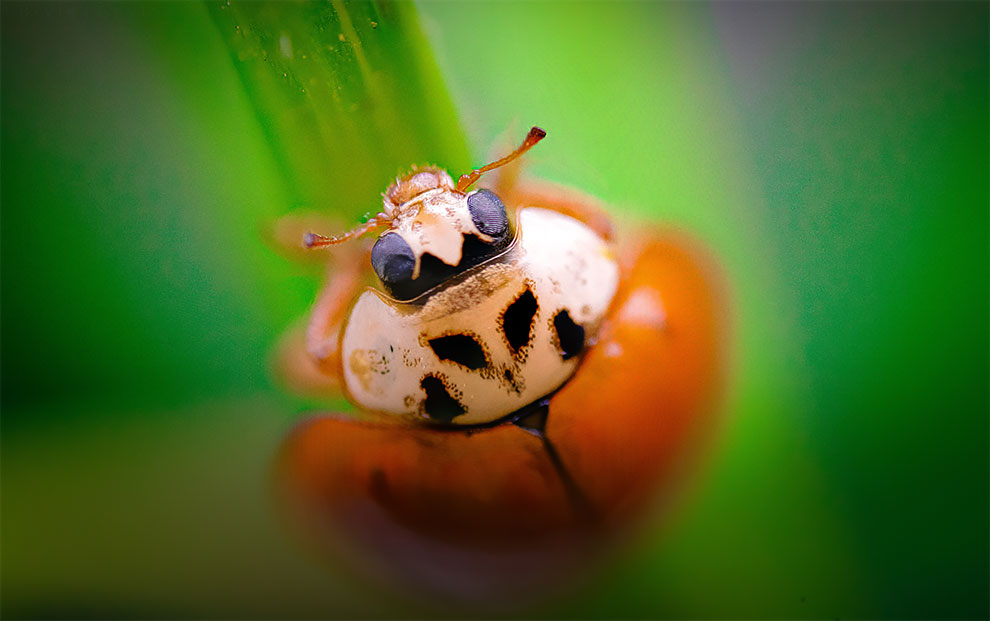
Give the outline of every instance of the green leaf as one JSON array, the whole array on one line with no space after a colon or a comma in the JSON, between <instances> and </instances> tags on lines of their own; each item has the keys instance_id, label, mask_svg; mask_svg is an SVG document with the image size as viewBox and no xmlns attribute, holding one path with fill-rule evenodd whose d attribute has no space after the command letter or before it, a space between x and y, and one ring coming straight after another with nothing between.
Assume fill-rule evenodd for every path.
<instances>
[{"instance_id":1,"label":"green leaf","mask_svg":"<svg viewBox=\"0 0 990 621\"><path fill-rule=\"evenodd\" d=\"M463 134L410 4L280 3L11 3L2 5L2 79L3 327L3 482L2 579L4 616L352 617L368 613L369 599L296 552L271 510L269 467L296 408L269 380L270 354L277 337L312 304L317 279L267 246L263 232L281 215L301 206L352 219L380 207L380 194L396 174L419 162L465 170L469 163ZM239 585L234 598L221 584Z\"/></svg>"},{"instance_id":2,"label":"green leaf","mask_svg":"<svg viewBox=\"0 0 990 621\"><path fill-rule=\"evenodd\" d=\"M466 170L468 151L449 97L428 51L411 4L275 2L269 3L210 3L8 5L3 19L3 275L5 295L3 358L3 386L5 403L112 401L146 406L271 389L267 361L276 336L311 305L318 279L271 250L264 236L280 215L299 208L314 209L355 224L362 213L380 210L381 194L395 175L420 162Z\"/></svg>"},{"instance_id":3,"label":"green leaf","mask_svg":"<svg viewBox=\"0 0 990 621\"><path fill-rule=\"evenodd\" d=\"M352 216L378 207L369 200L384 191L389 178L417 163L433 163L459 170L468 167L467 149L450 101L421 36L412 6L406 3L334 2L301 2L270 3L230 2L209 4L210 12L228 47L233 62L274 153L294 204L337 210Z\"/></svg>"}]
</instances>

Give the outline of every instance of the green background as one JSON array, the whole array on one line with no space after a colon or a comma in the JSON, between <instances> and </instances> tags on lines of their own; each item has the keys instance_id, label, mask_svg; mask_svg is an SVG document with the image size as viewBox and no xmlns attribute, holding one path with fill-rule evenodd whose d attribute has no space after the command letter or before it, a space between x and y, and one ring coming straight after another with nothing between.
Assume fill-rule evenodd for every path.
<instances>
[{"instance_id":1,"label":"green background","mask_svg":"<svg viewBox=\"0 0 990 621\"><path fill-rule=\"evenodd\" d=\"M681 507L601 568L591 587L518 614L556 617L829 618L988 617L990 316L988 8L985 3L686 4L608 3L19 4L2 4L2 149L2 415L0 581L4 616L370 617L436 613L395 594L380 592L298 548L274 515L269 487L271 458L285 432L315 404L294 398L271 379L271 351L282 330L305 313L318 285L317 268L285 259L264 240L276 217L306 207L353 221L374 208L390 178L413 163L437 163L457 174L485 161L492 145L539 123L550 135L528 158L530 173L599 195L623 224L657 220L687 231L707 244L725 272L733 298L732 381L716 445Z\"/></svg>"}]
</instances>

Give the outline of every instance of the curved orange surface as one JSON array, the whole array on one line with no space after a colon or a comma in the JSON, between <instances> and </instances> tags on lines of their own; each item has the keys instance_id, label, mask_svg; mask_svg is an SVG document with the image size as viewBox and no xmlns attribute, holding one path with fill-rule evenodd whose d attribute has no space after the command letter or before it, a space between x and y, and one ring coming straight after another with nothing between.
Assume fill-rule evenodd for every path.
<instances>
[{"instance_id":1,"label":"curved orange surface","mask_svg":"<svg viewBox=\"0 0 990 621\"><path fill-rule=\"evenodd\" d=\"M575 377L551 399L544 439L511 424L471 431L435 429L324 416L301 423L285 441L280 461L279 481L283 499L291 514L320 545L350 549L365 569L407 581L481 595L532 583L573 565L649 505L677 479L678 465L693 453L709 424L723 372L724 314L718 286L705 256L679 238L668 236L649 239L636 246L626 262L623 281L608 320ZM560 458L556 466L545 439Z\"/></svg>"}]
</instances>

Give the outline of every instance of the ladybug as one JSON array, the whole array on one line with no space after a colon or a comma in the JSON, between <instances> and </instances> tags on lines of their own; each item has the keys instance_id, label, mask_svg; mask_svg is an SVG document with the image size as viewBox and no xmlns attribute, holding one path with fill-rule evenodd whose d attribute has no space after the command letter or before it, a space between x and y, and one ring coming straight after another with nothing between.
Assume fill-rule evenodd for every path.
<instances>
[{"instance_id":1,"label":"ladybug","mask_svg":"<svg viewBox=\"0 0 990 621\"><path fill-rule=\"evenodd\" d=\"M717 270L707 254L683 235L646 229L618 245L607 213L576 191L550 185L520 184L511 163L547 135L535 126L515 152L454 180L437 167L416 168L396 180L383 195L383 210L353 231L333 237L306 232L305 248L331 247L375 231L380 233L370 250L354 245L337 253L304 334L287 337L279 358L288 383L309 392L344 393L360 415L320 414L297 425L286 438L277 464L280 497L287 514L316 547L348 558L362 573L414 592L489 601L522 600L579 574L683 481L711 426L724 376L725 306ZM471 189L484 173L501 168L492 188Z\"/></svg>"}]
</instances>

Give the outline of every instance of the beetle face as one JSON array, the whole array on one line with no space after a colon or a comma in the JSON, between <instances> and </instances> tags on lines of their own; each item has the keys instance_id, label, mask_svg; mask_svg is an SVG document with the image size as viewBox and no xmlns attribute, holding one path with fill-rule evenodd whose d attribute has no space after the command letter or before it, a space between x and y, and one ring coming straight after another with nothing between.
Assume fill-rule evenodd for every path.
<instances>
[{"instance_id":1,"label":"beetle face","mask_svg":"<svg viewBox=\"0 0 990 621\"><path fill-rule=\"evenodd\" d=\"M467 242L460 265L443 267L450 276L435 290L408 304L368 291L359 297L341 334L341 356L345 385L352 401L366 410L437 424L467 425L488 423L508 415L554 391L574 373L587 339L593 339L618 285L619 269L609 246L582 223L563 215L534 207L520 210L518 239L505 252L471 270L464 267L487 258L511 238L501 202L492 192L482 191L469 195L466 204L495 241L476 255ZM390 231L381 237L371 257L378 273L387 277L411 275L413 257L400 236ZM419 278L409 282L433 282L433 263L426 253Z\"/></svg>"},{"instance_id":2,"label":"beetle face","mask_svg":"<svg viewBox=\"0 0 990 621\"><path fill-rule=\"evenodd\" d=\"M405 180L400 180L386 192L386 209L390 209L393 220L392 227L381 236L372 249L371 260L372 266L386 292L395 299L409 302L452 278L502 253L512 242L513 230L503 203L492 191L481 189L465 195L449 187L428 187L434 183L442 183L443 179L432 172L426 181L421 178L428 173L420 172ZM388 202L393 199L409 198L399 205ZM423 187L430 188L416 194Z\"/></svg>"}]
</instances>

